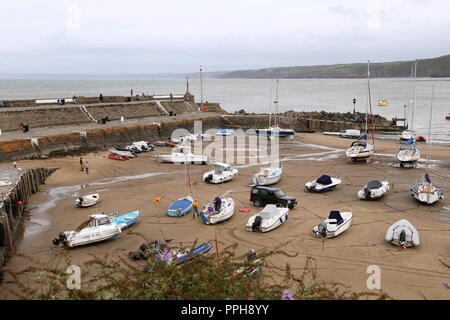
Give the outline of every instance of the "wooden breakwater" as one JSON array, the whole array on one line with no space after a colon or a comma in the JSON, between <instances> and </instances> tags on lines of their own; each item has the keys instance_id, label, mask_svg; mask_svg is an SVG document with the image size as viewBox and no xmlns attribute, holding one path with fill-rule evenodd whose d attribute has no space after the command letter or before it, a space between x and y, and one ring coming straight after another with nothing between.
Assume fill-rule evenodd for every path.
<instances>
[{"instance_id":1,"label":"wooden breakwater","mask_svg":"<svg viewBox=\"0 0 450 320\"><path fill-rule=\"evenodd\" d=\"M3 265L8 256L14 252L17 235L20 226L23 221L23 214L27 203L30 196L38 191L39 186L45 183L46 178L54 172L58 168L41 168L27 169L1 168L0 171L0 266Z\"/></svg>"}]
</instances>

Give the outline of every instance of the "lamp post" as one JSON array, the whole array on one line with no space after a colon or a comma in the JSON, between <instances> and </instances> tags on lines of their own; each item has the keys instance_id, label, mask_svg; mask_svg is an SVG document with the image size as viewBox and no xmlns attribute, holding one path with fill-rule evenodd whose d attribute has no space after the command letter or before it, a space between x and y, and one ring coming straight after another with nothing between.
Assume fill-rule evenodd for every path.
<instances>
[{"instance_id":1,"label":"lamp post","mask_svg":"<svg viewBox=\"0 0 450 320\"><path fill-rule=\"evenodd\" d=\"M355 108L356 102L356 98L354 98L353 101L353 106L354 104L353 109L353 114L355 114L356 113Z\"/></svg>"}]
</instances>

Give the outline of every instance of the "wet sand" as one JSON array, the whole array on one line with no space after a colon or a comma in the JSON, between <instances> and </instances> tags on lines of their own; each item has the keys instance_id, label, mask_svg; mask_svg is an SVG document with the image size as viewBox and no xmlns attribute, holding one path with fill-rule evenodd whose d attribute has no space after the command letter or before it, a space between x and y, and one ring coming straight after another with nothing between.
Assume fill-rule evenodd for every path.
<instances>
[{"instance_id":1,"label":"wet sand","mask_svg":"<svg viewBox=\"0 0 450 320\"><path fill-rule=\"evenodd\" d=\"M17 249L46 265L55 265L60 262L57 253L67 249L53 249L51 242L60 231L75 229L90 214L98 212L112 213L118 211L123 214L135 210L141 210L141 220L130 229L151 239L172 238L177 245L188 246L195 240L202 242L214 239L216 232L220 242L219 249L238 242L238 254L253 249L273 248L288 241L283 248L289 254L299 254L293 258L278 256L269 258L270 271L283 277L285 264L289 263L294 273L300 274L308 256L316 260L318 279L342 283L357 291L366 291L367 267L374 264L380 267L382 290L397 299L450 299L450 291L441 287L440 281L450 281L450 270L441 263L450 264L450 182L450 146L432 146L430 156L430 171L433 182L444 189L446 198L431 206L421 205L410 196L410 188L422 179L425 169L425 160L421 160L416 168L399 168L394 154L400 144L391 141L376 140L376 153L370 164L348 162L344 151L352 140L317 134L298 134L295 142L282 141L280 155L283 160L283 179L275 186L297 198L298 206L289 212L289 221L273 231L264 234L245 231L245 225L249 217L260 211L249 202L251 175L259 166L238 166L239 174L230 182L220 185L207 185L202 180L203 173L210 170L210 166L189 165L193 196L203 205L230 188L237 207L230 221L213 226L206 226L190 214L179 218L168 217L165 212L171 201L186 195L183 166L156 162L153 153L141 154L138 158L124 162L109 160L105 151L82 156L89 161L90 173L80 173L79 156L56 159L21 161L17 165L25 168L50 166L59 168L30 200L28 210L31 215ZM125 232L119 238L104 243L67 250L72 263L77 264L90 259L92 255L101 255L114 252L125 255L137 249L143 239ZM353 211L353 223L349 230L334 239L323 240L313 237L311 230L333 210L348 210ZM421 239L421 247L403 250L384 241L385 231L393 222L405 218L410 220L418 229ZM392 189L379 201L362 201L357 199L356 192L372 179L389 180ZM304 183L316 178L323 173L343 179L343 183L334 191L323 194L313 194L304 192ZM78 196L100 191L101 201L95 207L83 209L75 208L74 201ZM31 264L28 260L15 255L7 266L18 272ZM426 144L418 146L424 158L426 157ZM163 199L159 205L152 202L155 196ZM8 298L6 292L0 288L0 297ZM238 212L239 208L250 208L248 213ZM171 150L160 147L156 152Z\"/></svg>"}]
</instances>

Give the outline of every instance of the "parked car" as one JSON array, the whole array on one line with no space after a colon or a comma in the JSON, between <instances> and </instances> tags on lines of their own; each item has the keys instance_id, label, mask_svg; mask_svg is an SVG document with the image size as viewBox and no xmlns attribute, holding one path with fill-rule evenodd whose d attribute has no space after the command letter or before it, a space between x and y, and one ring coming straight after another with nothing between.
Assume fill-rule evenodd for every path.
<instances>
[{"instance_id":1,"label":"parked car","mask_svg":"<svg viewBox=\"0 0 450 320\"><path fill-rule=\"evenodd\" d=\"M251 190L250 197L250 201L253 202L254 206L258 207L262 207L268 204L274 204L280 207L287 207L290 209L294 208L297 204L296 198L291 196L286 195L281 189L264 186L254 186Z\"/></svg>"}]
</instances>

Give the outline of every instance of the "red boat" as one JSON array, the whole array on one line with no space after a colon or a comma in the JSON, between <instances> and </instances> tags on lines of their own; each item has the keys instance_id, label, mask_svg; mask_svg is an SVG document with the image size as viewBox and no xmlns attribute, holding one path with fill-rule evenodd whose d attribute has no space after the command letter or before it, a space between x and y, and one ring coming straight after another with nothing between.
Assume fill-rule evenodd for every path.
<instances>
[{"instance_id":1,"label":"red boat","mask_svg":"<svg viewBox=\"0 0 450 320\"><path fill-rule=\"evenodd\" d=\"M426 138L422 136L417 136L416 139L417 142L426 142Z\"/></svg>"},{"instance_id":2,"label":"red boat","mask_svg":"<svg viewBox=\"0 0 450 320\"><path fill-rule=\"evenodd\" d=\"M450 120L450 115L449 113L446 117L446 120Z\"/></svg>"},{"instance_id":3,"label":"red boat","mask_svg":"<svg viewBox=\"0 0 450 320\"><path fill-rule=\"evenodd\" d=\"M178 146L177 145L177 144L170 142L166 142L166 145L172 147Z\"/></svg>"},{"instance_id":4,"label":"red boat","mask_svg":"<svg viewBox=\"0 0 450 320\"><path fill-rule=\"evenodd\" d=\"M108 157L109 159L118 160L124 161L129 159L128 157L117 155L110 153Z\"/></svg>"}]
</instances>

